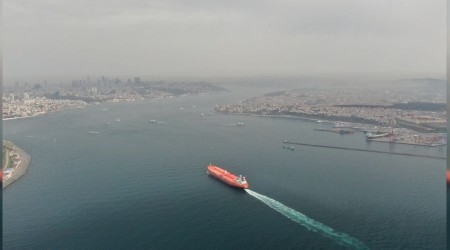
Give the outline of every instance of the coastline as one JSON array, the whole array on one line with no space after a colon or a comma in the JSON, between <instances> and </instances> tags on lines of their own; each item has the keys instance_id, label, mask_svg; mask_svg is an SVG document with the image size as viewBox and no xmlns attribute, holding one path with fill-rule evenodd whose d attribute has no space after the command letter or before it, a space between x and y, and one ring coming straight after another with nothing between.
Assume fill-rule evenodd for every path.
<instances>
[{"instance_id":1,"label":"coastline","mask_svg":"<svg viewBox=\"0 0 450 250\"><path fill-rule=\"evenodd\" d=\"M339 126L333 126L333 128L338 129L348 128L353 129L358 129L353 132L363 132L360 127L375 126L374 124L367 123L351 122L340 120L331 120L308 117L295 116L291 115L266 115L250 113L234 112L227 112L215 111L215 112L228 115L241 115L257 117L277 118L294 119L298 119L310 122L314 122L327 124L340 123L346 123L355 125L353 126L347 126L343 127ZM416 143L401 141L393 141L395 142L387 141L382 138L378 138L374 139L370 139L367 141L390 143L408 145L416 146L435 147L446 146L448 143L432 143L428 144L424 143ZM332 130L325 130L321 130L339 133ZM416 134L421 132L415 131ZM381 124L377 126L382 126Z\"/></svg>"},{"instance_id":2,"label":"coastline","mask_svg":"<svg viewBox=\"0 0 450 250\"><path fill-rule=\"evenodd\" d=\"M33 116L26 116L16 117L6 118L2 118L2 121L12 120L21 119L27 118L36 117L40 115L42 115L44 114L41 114Z\"/></svg>"},{"instance_id":3,"label":"coastline","mask_svg":"<svg viewBox=\"0 0 450 250\"><path fill-rule=\"evenodd\" d=\"M298 119L312 122L316 122L320 121L322 123L327 123L332 124L337 121L335 121L327 120L326 119L314 118L303 117L299 116L287 115L266 115L250 113L227 112L226 112L216 111L215 112L228 115L241 115L257 117L277 118L278 118ZM338 122L342 122L340 121L338 121Z\"/></svg>"},{"instance_id":4,"label":"coastline","mask_svg":"<svg viewBox=\"0 0 450 250\"><path fill-rule=\"evenodd\" d=\"M430 144L416 143L404 142L398 141L392 142L388 140L382 139L368 139L368 141L382 142L387 143L391 143L400 144L416 146L436 147L445 146L448 144L446 143L442 143Z\"/></svg>"},{"instance_id":5,"label":"coastline","mask_svg":"<svg viewBox=\"0 0 450 250\"><path fill-rule=\"evenodd\" d=\"M22 149L16 145L10 142L6 141L2 142L5 143L3 144L8 143L13 150L19 155L20 162L14 169L7 177L3 173L2 188L3 190L21 177L25 174L29 165L31 158L29 154L28 154Z\"/></svg>"}]
</instances>

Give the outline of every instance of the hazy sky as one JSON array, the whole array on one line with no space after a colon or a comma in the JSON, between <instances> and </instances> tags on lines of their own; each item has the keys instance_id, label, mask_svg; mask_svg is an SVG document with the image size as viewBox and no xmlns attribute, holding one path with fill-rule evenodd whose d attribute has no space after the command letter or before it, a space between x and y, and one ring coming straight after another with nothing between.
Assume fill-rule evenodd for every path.
<instances>
[{"instance_id":1,"label":"hazy sky","mask_svg":"<svg viewBox=\"0 0 450 250\"><path fill-rule=\"evenodd\" d=\"M4 73L7 77L26 76L55 76L118 75L209 77L283 75L293 76L331 74L397 74L430 76L446 74L446 0L342 0L338 1L304 0L283 1L245 0L195 0L191 1L173 0L69 0L3 0L3 55Z\"/></svg>"}]
</instances>

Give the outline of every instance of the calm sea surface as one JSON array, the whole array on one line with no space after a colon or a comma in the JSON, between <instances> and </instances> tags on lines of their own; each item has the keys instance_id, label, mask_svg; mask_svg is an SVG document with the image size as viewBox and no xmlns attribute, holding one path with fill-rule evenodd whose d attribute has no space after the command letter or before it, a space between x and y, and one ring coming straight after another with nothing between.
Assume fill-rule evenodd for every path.
<instances>
[{"instance_id":1,"label":"calm sea surface","mask_svg":"<svg viewBox=\"0 0 450 250\"><path fill-rule=\"evenodd\" d=\"M446 227L445 160L298 146L292 151L281 148L284 139L298 142L444 156L447 147L432 148L371 142L367 143L361 133L345 135L317 131L313 128L325 128L330 125L300 120L217 114L211 111L215 104L233 103L251 96L234 92L226 94L182 97L155 102L114 103L91 105L84 109L71 110L34 118L5 121L3 125L4 139L11 140L28 152L32 158L27 174L3 192L3 243L5 249L299 249L343 249L348 248L393 249L445 249ZM234 189L206 175L206 166L210 163L217 164L234 173L246 175L252 192ZM241 121L246 126L234 126ZM88 134L96 130L99 134Z\"/></svg>"}]
</instances>

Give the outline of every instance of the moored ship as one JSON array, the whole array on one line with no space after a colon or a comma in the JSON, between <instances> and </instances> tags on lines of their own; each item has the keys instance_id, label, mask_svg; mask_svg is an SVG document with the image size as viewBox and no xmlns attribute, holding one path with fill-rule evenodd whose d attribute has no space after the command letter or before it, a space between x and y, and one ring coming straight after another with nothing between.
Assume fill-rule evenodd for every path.
<instances>
[{"instance_id":1,"label":"moored ship","mask_svg":"<svg viewBox=\"0 0 450 250\"><path fill-rule=\"evenodd\" d=\"M393 133L389 132L384 132L386 133L380 132L373 133L369 132L366 132L366 136L365 134L366 139L373 139L377 138L390 136Z\"/></svg>"},{"instance_id":2,"label":"moored ship","mask_svg":"<svg viewBox=\"0 0 450 250\"><path fill-rule=\"evenodd\" d=\"M241 175L237 176L236 175L225 170L217 166L210 164L207 168L207 174L212 176L231 186L238 188L245 189L249 187L245 177Z\"/></svg>"}]
</instances>

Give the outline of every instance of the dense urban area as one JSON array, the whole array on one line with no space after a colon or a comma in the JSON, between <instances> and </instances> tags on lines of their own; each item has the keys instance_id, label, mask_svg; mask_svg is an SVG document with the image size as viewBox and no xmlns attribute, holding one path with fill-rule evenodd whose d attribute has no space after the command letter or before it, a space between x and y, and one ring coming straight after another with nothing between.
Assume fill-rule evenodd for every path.
<instances>
[{"instance_id":1,"label":"dense urban area","mask_svg":"<svg viewBox=\"0 0 450 250\"><path fill-rule=\"evenodd\" d=\"M386 142L393 142L418 145L437 146L446 144L447 121L445 87L445 81L436 79L410 79L381 84L380 86L366 86L361 88L344 86L331 88L308 88L283 91L276 91L259 96L234 104L216 106L215 111L222 113L301 118L322 122L326 121L334 124L333 129L316 129L319 130L347 134L357 132L368 132L367 139Z\"/></svg>"},{"instance_id":2,"label":"dense urban area","mask_svg":"<svg viewBox=\"0 0 450 250\"><path fill-rule=\"evenodd\" d=\"M278 91L255 97L237 104L219 106L214 109L219 112L230 113L242 113L264 115L284 115L340 121L356 122L389 126L399 124L423 131L433 131L446 132L446 110L445 95L410 91L403 89L358 89L354 88L314 89L309 88L284 91Z\"/></svg>"},{"instance_id":3,"label":"dense urban area","mask_svg":"<svg viewBox=\"0 0 450 250\"><path fill-rule=\"evenodd\" d=\"M122 80L117 78L110 79L103 76L95 80L88 78L80 80L73 80L71 84L62 84L48 83L45 81L31 84L27 82L16 82L11 86L5 86L3 90L3 102L2 119L9 119L30 117L70 108L82 108L91 103L133 101L147 99L159 99L192 94L200 94L226 91L226 89L218 87L206 82L179 82L153 81L155 82L144 81L137 77L133 79Z\"/></svg>"}]
</instances>

